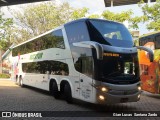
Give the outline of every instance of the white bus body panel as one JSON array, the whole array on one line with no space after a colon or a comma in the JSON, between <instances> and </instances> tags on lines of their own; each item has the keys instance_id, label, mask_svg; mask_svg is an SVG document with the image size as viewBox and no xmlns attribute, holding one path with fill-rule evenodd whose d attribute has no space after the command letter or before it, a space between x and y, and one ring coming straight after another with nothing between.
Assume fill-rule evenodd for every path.
<instances>
[{"instance_id":1,"label":"white bus body panel","mask_svg":"<svg viewBox=\"0 0 160 120\"><path fill-rule=\"evenodd\" d=\"M93 103L104 103L108 102L112 103L119 102L121 98L126 97L126 95L118 95L118 91L122 91L121 92L129 90L133 90L137 89L137 83L130 85L115 85L99 82L101 81L93 80L92 78L78 72L75 69L72 56L67 37L64 27L63 26L59 28L61 28L63 32L64 41L65 45L65 49L56 48L52 48L27 54L21 55L20 54L20 59L18 56L14 57L13 58L13 69L18 63L18 69L17 77L22 76L23 82L23 84L34 87L49 91L49 88L50 80L53 79L57 82L58 88L60 91L60 85L61 81L65 80L66 81L70 84L72 93L72 97L74 98ZM24 73L22 70L22 63L35 62L39 61L43 61L46 60L50 60L59 61L65 63L69 66L69 75L67 76L57 75L47 74L46 70L46 74L42 74ZM104 86L108 87L113 90L115 90L115 95L112 95L108 93L104 93L100 92L97 88L93 87L94 85L97 86ZM134 95L128 95L129 102L130 101L138 101L137 96L141 93L139 92L138 92ZM37 54L39 53L43 53L43 54L42 58L38 59L33 59L35 60L30 59L30 55ZM98 96L98 95L102 94L105 98L105 101L99 101Z\"/></svg>"}]
</instances>

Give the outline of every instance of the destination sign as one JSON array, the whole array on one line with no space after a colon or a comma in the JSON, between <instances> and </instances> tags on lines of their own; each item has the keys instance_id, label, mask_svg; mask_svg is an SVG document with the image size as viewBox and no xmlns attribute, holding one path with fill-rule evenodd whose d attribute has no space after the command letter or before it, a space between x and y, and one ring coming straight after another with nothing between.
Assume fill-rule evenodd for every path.
<instances>
[{"instance_id":1,"label":"destination sign","mask_svg":"<svg viewBox=\"0 0 160 120\"><path fill-rule=\"evenodd\" d=\"M116 53L103 53L103 56L108 56L115 57L119 57L120 55Z\"/></svg>"}]
</instances>

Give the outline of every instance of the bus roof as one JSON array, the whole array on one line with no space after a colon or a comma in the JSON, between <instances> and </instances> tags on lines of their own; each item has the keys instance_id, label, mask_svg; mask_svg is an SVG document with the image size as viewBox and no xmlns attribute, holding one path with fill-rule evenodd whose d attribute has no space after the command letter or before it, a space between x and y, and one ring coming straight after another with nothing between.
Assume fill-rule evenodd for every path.
<instances>
[{"instance_id":1,"label":"bus roof","mask_svg":"<svg viewBox=\"0 0 160 120\"><path fill-rule=\"evenodd\" d=\"M146 37L152 35L159 33L160 33L160 31L153 31L155 32L146 33L148 34L143 34L143 35L138 38L141 38Z\"/></svg>"},{"instance_id":2,"label":"bus roof","mask_svg":"<svg viewBox=\"0 0 160 120\"><path fill-rule=\"evenodd\" d=\"M103 19L94 19L86 18L82 18L80 19L74 20L64 24L54 29L52 29L44 33L32 38L17 45L12 48L15 48L22 45L26 43L34 40L40 37L50 33L55 30L62 28L62 26L64 26L78 22L82 21L86 22L84 21L91 20L95 20L106 21L116 23L122 24L122 23L111 21Z\"/></svg>"}]
</instances>

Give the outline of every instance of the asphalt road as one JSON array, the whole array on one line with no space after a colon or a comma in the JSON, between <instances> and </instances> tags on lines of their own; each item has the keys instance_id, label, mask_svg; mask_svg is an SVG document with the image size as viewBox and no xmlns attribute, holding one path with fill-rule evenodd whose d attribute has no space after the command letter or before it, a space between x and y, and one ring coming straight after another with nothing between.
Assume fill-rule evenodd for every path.
<instances>
[{"instance_id":1,"label":"asphalt road","mask_svg":"<svg viewBox=\"0 0 160 120\"><path fill-rule=\"evenodd\" d=\"M51 118L47 117L37 118L32 118L33 119L53 119L60 120L58 119L67 120L73 119L72 120L78 119L83 120L87 119L88 120L92 119L99 120L103 119L106 120L106 119L117 120L121 119L122 120L126 119L126 120L130 119L143 120L152 120L152 119L156 120L160 119L160 117L153 117L156 114L153 114L154 113L159 114L160 108L160 95L156 95L150 94L146 92L142 92L141 99L140 101L131 103L124 103L104 105L96 105L89 103L77 100L74 100L74 104L69 104L64 101L66 100L61 99L57 100L53 97L47 92L36 89L30 87L26 87L22 88L14 84L12 81L8 80L0 80L0 111L3 112L9 111L14 112L23 112L27 111L28 112L39 111L45 114L48 113L53 115L53 117ZM140 116L134 117L136 116L128 117L120 117L119 115L119 111L122 116L122 113L127 113L127 115L141 112L144 113L143 111L147 111L147 114L152 113L153 116L151 117L138 117ZM0 118L1 119L18 119L17 117L15 118ZM23 118L27 120L31 118ZM52 114L58 115L58 117L57 117Z\"/></svg>"}]
</instances>

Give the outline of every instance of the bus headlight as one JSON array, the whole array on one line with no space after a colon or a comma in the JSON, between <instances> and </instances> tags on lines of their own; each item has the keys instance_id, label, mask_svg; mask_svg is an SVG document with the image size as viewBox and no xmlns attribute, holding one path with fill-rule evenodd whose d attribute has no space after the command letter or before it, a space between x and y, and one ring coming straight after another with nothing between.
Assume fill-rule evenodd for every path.
<instances>
[{"instance_id":1,"label":"bus headlight","mask_svg":"<svg viewBox=\"0 0 160 120\"><path fill-rule=\"evenodd\" d=\"M102 100L106 99L105 98L103 95L99 95L99 99Z\"/></svg>"},{"instance_id":2,"label":"bus headlight","mask_svg":"<svg viewBox=\"0 0 160 120\"><path fill-rule=\"evenodd\" d=\"M101 90L103 92L108 92L108 89L106 87L102 87Z\"/></svg>"},{"instance_id":3,"label":"bus headlight","mask_svg":"<svg viewBox=\"0 0 160 120\"><path fill-rule=\"evenodd\" d=\"M141 86L138 86L138 90L141 91Z\"/></svg>"}]
</instances>

